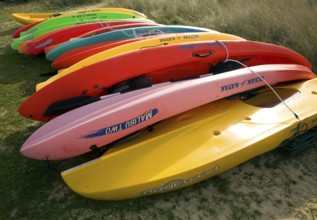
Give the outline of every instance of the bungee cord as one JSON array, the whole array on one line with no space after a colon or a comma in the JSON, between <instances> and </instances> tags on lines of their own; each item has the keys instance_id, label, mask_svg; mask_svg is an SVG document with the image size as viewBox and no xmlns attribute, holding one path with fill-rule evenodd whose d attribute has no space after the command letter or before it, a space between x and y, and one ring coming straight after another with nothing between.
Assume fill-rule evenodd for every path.
<instances>
[{"instance_id":1,"label":"bungee cord","mask_svg":"<svg viewBox=\"0 0 317 220\"><path fill-rule=\"evenodd\" d=\"M308 130L308 126L307 123L303 122L302 121L299 117L297 113L285 102L275 90L264 78L254 71L248 66L244 64L244 63L237 60L231 59L229 59L229 51L227 47L224 42L216 40L217 43L219 43L225 48L226 52L226 57L223 63L229 62L233 62L237 63L242 66L248 69L253 74L260 78L274 94L280 101L294 116L298 123L294 134L291 138L290 136L290 140L292 140ZM199 38L198 39L198 40L203 41L205 41ZM211 74L206 74L209 75L213 75L213 73L209 73Z\"/></svg>"},{"instance_id":2,"label":"bungee cord","mask_svg":"<svg viewBox=\"0 0 317 220\"><path fill-rule=\"evenodd\" d=\"M250 72L260 78L270 89L276 96L284 105L294 116L301 124L301 121L299 117L289 106L279 95L275 90L264 78L254 71L248 66L241 62L237 60L231 59L229 59L229 52L227 46L221 41L216 41L218 42L225 48L226 52L226 58L224 62L223 60L224 64L226 62L235 62L246 68L250 70Z\"/></svg>"},{"instance_id":3,"label":"bungee cord","mask_svg":"<svg viewBox=\"0 0 317 220\"><path fill-rule=\"evenodd\" d=\"M287 109L293 114L296 119L298 123L296 127L295 133L291 136L285 144L287 145L288 144L289 145L289 149L297 149L298 147L299 146L295 147L291 144L292 140L293 140L298 137L304 133L308 130L308 124L302 121L299 117L297 113L285 102L275 90L264 78L254 71L249 67L243 63L237 60L231 59L229 59L229 52L227 47L223 42L219 41L216 42L219 42L225 48L226 52L226 58L224 62L235 62L246 68L250 70L251 73L256 75L258 77L264 82Z\"/></svg>"}]
</instances>

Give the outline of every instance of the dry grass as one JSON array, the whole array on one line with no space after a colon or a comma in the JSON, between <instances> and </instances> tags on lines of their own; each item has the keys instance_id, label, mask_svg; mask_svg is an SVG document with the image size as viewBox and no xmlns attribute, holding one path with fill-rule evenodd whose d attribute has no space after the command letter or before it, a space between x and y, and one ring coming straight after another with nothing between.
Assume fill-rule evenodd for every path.
<instances>
[{"instance_id":1,"label":"dry grass","mask_svg":"<svg viewBox=\"0 0 317 220\"><path fill-rule=\"evenodd\" d=\"M316 21L317 2L313 0L303 0L299 1L295 0L288 1L284 0L279 1L273 0L251 1L253 0L229 0L225 1L219 0L199 0L186 0L182 1L176 0L153 0L141 1L119 0L114 5L135 9L142 12L149 16L149 18L164 24L179 24L205 27L240 36L250 40L260 41L278 44L292 49L304 55L310 62L314 64L314 69L317 69L317 25ZM107 3L99 3L98 6L107 6Z\"/></svg>"}]
</instances>

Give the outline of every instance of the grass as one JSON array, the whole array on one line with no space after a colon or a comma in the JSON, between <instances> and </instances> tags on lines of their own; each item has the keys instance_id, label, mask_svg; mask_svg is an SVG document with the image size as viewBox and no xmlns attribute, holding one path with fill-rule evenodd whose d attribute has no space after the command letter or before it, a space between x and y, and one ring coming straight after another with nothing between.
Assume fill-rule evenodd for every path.
<instances>
[{"instance_id":1,"label":"grass","mask_svg":"<svg viewBox=\"0 0 317 220\"><path fill-rule=\"evenodd\" d=\"M146 14L151 19L159 23L188 25L205 27L241 36L247 39L275 43L292 49L302 54L313 64L314 70L317 70L317 24L314 19L317 12L317 2L313 0L291 1L264 0L260 1L242 0L213 1L207 0L186 0L182 1L172 0L155 0L140 1L120 0L88 1L80 0L74 1L58 0L52 1L44 0L12 1L0 1L0 19L2 26L0 33L0 164L0 219L141 219L260 219L284 219L288 218L305 219L317 219L317 147L313 148L290 158L278 150L260 156L244 164L218 176L191 187L171 193L125 201L95 201L81 197L74 193L65 185L60 176L60 172L78 163L80 159L56 162L51 163L52 170L48 170L46 162L28 159L20 155L19 149L28 136L42 124L24 118L17 113L17 108L23 100L33 93L37 83L46 79L38 74L51 71L50 63L42 57L30 57L19 55L10 49L11 35L19 25L12 21L9 15L11 12L62 11L98 7L123 7L137 10Z\"/></svg>"}]
</instances>

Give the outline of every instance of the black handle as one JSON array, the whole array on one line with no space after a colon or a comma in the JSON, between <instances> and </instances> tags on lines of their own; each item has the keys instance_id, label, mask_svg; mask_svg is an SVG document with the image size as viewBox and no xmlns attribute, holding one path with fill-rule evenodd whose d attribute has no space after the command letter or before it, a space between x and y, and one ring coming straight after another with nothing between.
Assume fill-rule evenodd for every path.
<instances>
[{"instance_id":1,"label":"black handle","mask_svg":"<svg viewBox=\"0 0 317 220\"><path fill-rule=\"evenodd\" d=\"M51 16L53 17L57 17L63 15L60 13L56 13Z\"/></svg>"},{"instance_id":2,"label":"black handle","mask_svg":"<svg viewBox=\"0 0 317 220\"><path fill-rule=\"evenodd\" d=\"M85 95L81 95L83 96L78 96L61 100L56 101L50 104L45 111L44 114L45 117L63 114L64 113L74 109L100 100L100 97L93 97Z\"/></svg>"},{"instance_id":3,"label":"black handle","mask_svg":"<svg viewBox=\"0 0 317 220\"><path fill-rule=\"evenodd\" d=\"M211 51L210 50L207 54L203 54L193 53L192 56L195 57L204 58L209 56L214 53Z\"/></svg>"}]
</instances>

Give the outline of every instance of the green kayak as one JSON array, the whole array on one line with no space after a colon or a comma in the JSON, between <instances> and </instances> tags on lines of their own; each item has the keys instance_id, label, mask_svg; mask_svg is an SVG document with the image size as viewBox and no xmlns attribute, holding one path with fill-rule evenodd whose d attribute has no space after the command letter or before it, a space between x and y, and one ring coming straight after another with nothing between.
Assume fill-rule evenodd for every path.
<instances>
[{"instance_id":1,"label":"green kayak","mask_svg":"<svg viewBox=\"0 0 317 220\"><path fill-rule=\"evenodd\" d=\"M115 20L130 19L140 19L140 21L149 22L153 22L150 20L148 20L136 15L122 13L108 12L93 12L95 13L80 14L65 16L53 18L40 23L39 24L20 34L20 38L15 39L11 45L12 49L17 50L18 48L18 44L25 41L29 40L34 39L42 35L55 30L66 27L88 23L111 20L111 21Z\"/></svg>"}]
</instances>

